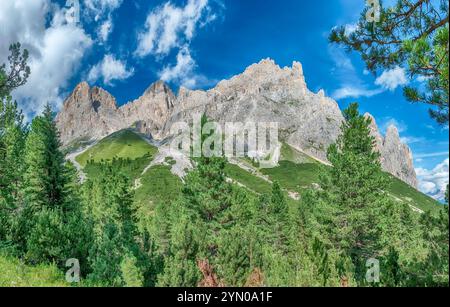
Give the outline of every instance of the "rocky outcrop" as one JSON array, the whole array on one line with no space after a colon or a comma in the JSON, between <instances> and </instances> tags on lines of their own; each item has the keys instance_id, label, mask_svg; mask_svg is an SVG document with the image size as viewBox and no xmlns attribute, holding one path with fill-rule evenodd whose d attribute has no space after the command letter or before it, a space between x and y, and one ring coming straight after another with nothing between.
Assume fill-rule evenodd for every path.
<instances>
[{"instance_id":1,"label":"rocky outcrop","mask_svg":"<svg viewBox=\"0 0 450 307\"><path fill-rule=\"evenodd\" d=\"M164 127L173 109L177 99L170 88L163 81L158 81L150 86L139 99L125 105L120 108L120 115L122 116L125 126L137 125L135 127L143 133L150 135L157 139L162 138L160 134Z\"/></svg>"},{"instance_id":2,"label":"rocky outcrop","mask_svg":"<svg viewBox=\"0 0 450 307\"><path fill-rule=\"evenodd\" d=\"M381 155L381 164L384 170L390 173L403 181L416 188L418 187L418 183L416 174L413 163L413 156L409 147L401 141L398 129L394 125L389 126L384 137L381 134L373 116L367 113L365 116L371 119L372 122L371 127L371 134L375 139L377 152L378 150Z\"/></svg>"},{"instance_id":3,"label":"rocky outcrop","mask_svg":"<svg viewBox=\"0 0 450 307\"><path fill-rule=\"evenodd\" d=\"M56 121L61 137L62 144L66 145L75 140L99 139L116 131L121 124L121 120L116 103L115 98L103 89L95 87L91 88L86 82L82 82L76 87L72 93L66 100L61 110L57 116Z\"/></svg>"},{"instance_id":4,"label":"rocky outcrop","mask_svg":"<svg viewBox=\"0 0 450 307\"><path fill-rule=\"evenodd\" d=\"M86 139L97 140L121 129L133 127L157 140L162 140L170 136L170 128L178 121L191 122L194 114L206 113L209 118L222 124L229 122L279 122L279 137L287 143L326 163L326 150L339 136L341 123L344 119L337 102L325 96L323 89L316 94L308 90L301 64L295 61L291 67L280 68L273 60L267 59L247 68L243 73L228 80L221 81L215 88L205 91L198 90L194 91L182 87L176 96L167 85L161 81L157 82L149 87L140 98L118 108L114 99L109 93L96 87L91 88L85 83L81 83L67 99L57 119L57 125L60 131L62 144L67 145L76 139ZM377 140L377 146L382 156L382 164L385 170L415 187L417 184L409 148L400 142L397 130L390 129L385 137L381 136L373 119L372 131Z\"/></svg>"}]
</instances>

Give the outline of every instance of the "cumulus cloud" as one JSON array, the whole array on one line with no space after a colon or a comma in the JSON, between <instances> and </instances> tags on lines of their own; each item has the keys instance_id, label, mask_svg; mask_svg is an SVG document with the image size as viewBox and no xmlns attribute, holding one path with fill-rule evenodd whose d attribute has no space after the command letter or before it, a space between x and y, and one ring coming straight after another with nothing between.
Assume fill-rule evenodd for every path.
<instances>
[{"instance_id":1,"label":"cumulus cloud","mask_svg":"<svg viewBox=\"0 0 450 307\"><path fill-rule=\"evenodd\" d=\"M375 84L380 86L391 91L395 90L397 87L405 85L409 82L406 76L405 71L404 69L398 66L394 68L393 69L384 71L375 81Z\"/></svg>"},{"instance_id":2,"label":"cumulus cloud","mask_svg":"<svg viewBox=\"0 0 450 307\"><path fill-rule=\"evenodd\" d=\"M1 0L0 5L0 39L2 43L0 47L0 62L7 62L9 44L19 42L30 51L29 65L31 69L31 74L26 84L13 92L14 98L18 100L26 115L32 116L41 111L47 102L57 109L61 105L63 92L74 72L76 72L86 50L92 46L92 41L82 28L74 24L66 22L64 10L49 0Z\"/></svg>"},{"instance_id":3,"label":"cumulus cloud","mask_svg":"<svg viewBox=\"0 0 450 307\"><path fill-rule=\"evenodd\" d=\"M142 58L151 55L155 56L157 60L165 58L173 51L177 51L176 63L164 67L158 73L161 80L168 82L173 82L188 88L192 88L209 85L215 82L200 74L196 73L197 63L191 54L190 45L192 40L195 36L197 30L216 20L218 15L213 12L208 0L188 0L184 7L175 6L170 1L153 9L148 15L144 26L144 30L138 33L138 46L135 52L136 56ZM219 9L224 9L223 2L215 0L214 3L219 5Z\"/></svg>"},{"instance_id":4,"label":"cumulus cloud","mask_svg":"<svg viewBox=\"0 0 450 307\"><path fill-rule=\"evenodd\" d=\"M175 65L171 66L166 66L159 72L159 76L161 80L168 82L175 82L180 85L191 89L200 86L204 86L209 85L215 82L214 80L210 80L204 76L195 73L196 63L192 57L188 48L184 46L177 55L177 61Z\"/></svg>"},{"instance_id":5,"label":"cumulus cloud","mask_svg":"<svg viewBox=\"0 0 450 307\"><path fill-rule=\"evenodd\" d=\"M95 21L98 21L103 17L121 6L123 2L123 0L84 0L84 4L87 9L87 13L94 16Z\"/></svg>"},{"instance_id":6,"label":"cumulus cloud","mask_svg":"<svg viewBox=\"0 0 450 307\"><path fill-rule=\"evenodd\" d=\"M195 34L197 28L203 26L214 19L208 6L208 0L188 0L186 6L182 7L178 7L169 2L152 10L147 17L144 30L138 34L138 47L135 53L140 57L144 57L150 54L159 55L166 55L174 48L179 48L191 41Z\"/></svg>"},{"instance_id":7,"label":"cumulus cloud","mask_svg":"<svg viewBox=\"0 0 450 307\"><path fill-rule=\"evenodd\" d=\"M449 182L449 160L448 158L431 170L420 168L416 169L417 176L419 180L419 189L423 192L438 200L443 200L445 195L446 188Z\"/></svg>"},{"instance_id":8,"label":"cumulus cloud","mask_svg":"<svg viewBox=\"0 0 450 307\"><path fill-rule=\"evenodd\" d=\"M114 81L121 80L125 80L133 75L134 71L133 69L127 69L126 64L123 62L117 59L111 54L106 54L102 61L91 68L88 75L88 81L93 82L102 79L104 84L112 86Z\"/></svg>"},{"instance_id":9,"label":"cumulus cloud","mask_svg":"<svg viewBox=\"0 0 450 307\"><path fill-rule=\"evenodd\" d=\"M114 27L112 13L122 5L123 0L84 0L85 11L87 16L93 18L96 23L100 23L97 29L97 33L100 43L104 44L107 42L110 35Z\"/></svg>"}]
</instances>

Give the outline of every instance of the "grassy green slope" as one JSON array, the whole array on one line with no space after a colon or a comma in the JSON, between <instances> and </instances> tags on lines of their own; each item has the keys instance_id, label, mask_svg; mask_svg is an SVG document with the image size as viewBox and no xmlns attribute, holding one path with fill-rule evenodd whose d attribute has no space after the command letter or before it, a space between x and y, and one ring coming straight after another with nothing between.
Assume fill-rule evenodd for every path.
<instances>
[{"instance_id":1,"label":"grassy green slope","mask_svg":"<svg viewBox=\"0 0 450 307\"><path fill-rule=\"evenodd\" d=\"M157 151L156 147L149 144L140 136L132 131L128 130L122 130L111 135L103 139L97 144L77 157L76 160L80 165L85 166L89 160L93 160L98 163L102 160L111 160L114 158L128 158L132 160L142 157L147 154L153 156Z\"/></svg>"},{"instance_id":2,"label":"grassy green slope","mask_svg":"<svg viewBox=\"0 0 450 307\"><path fill-rule=\"evenodd\" d=\"M171 173L169 166L161 165L157 165L152 167L143 174L144 169L151 163L157 151L157 148L147 143L141 136L130 130L122 130L105 138L85 152L76 157L76 161L85 168L84 170L88 177L93 177L97 176L98 170L98 164L94 163L86 163L92 160L96 162L105 161L113 163L121 169L121 171L137 182L135 194L135 202L142 204L147 204L151 207L156 203L163 201L170 201L176 199L181 192L182 184L181 179ZM121 158L124 160L113 160L113 158Z\"/></svg>"},{"instance_id":3,"label":"grassy green slope","mask_svg":"<svg viewBox=\"0 0 450 307\"><path fill-rule=\"evenodd\" d=\"M141 179L139 174L150 162L157 149L146 142L138 135L131 131L125 129L106 138L81 155L76 158L81 165L85 165L88 160L92 159L96 161L105 160L110 160L114 157L130 158L129 162L124 165L124 171L134 179L139 178L141 184L136 191L136 201L143 203L152 203L166 200L167 198L174 199L181 192L181 180L172 174L168 166L159 166L151 168ZM302 194L303 190L318 182L318 176L321 164L316 160L284 143L281 152L281 160L278 167L270 169L258 169L246 160L241 162L253 169L258 175L233 164L227 164L226 170L229 177L240 184L259 194L271 192L271 183L260 176L265 177L271 181L278 181L285 190ZM391 184L388 191L393 197L421 210L436 212L441 208L440 204L430 197L414 189L405 183L390 175ZM88 167L86 171L88 175L96 172Z\"/></svg>"},{"instance_id":4,"label":"grassy green slope","mask_svg":"<svg viewBox=\"0 0 450 307\"><path fill-rule=\"evenodd\" d=\"M419 209L423 211L429 211L433 213L437 212L444 206L432 198L420 192L397 178L393 176L389 175L391 181L390 186L388 190L392 195L406 203Z\"/></svg>"},{"instance_id":5,"label":"grassy green slope","mask_svg":"<svg viewBox=\"0 0 450 307\"><path fill-rule=\"evenodd\" d=\"M15 258L0 255L0 287L66 287L71 286L65 282L63 273L54 266L46 265L40 265L35 267L26 265L19 260Z\"/></svg>"},{"instance_id":6,"label":"grassy green slope","mask_svg":"<svg viewBox=\"0 0 450 307\"><path fill-rule=\"evenodd\" d=\"M311 187L312 184L318 182L318 177L321 164L315 160L283 143L281 159L278 167L270 169L262 169L258 170L262 175L266 175L271 181L278 181L282 187L289 191L301 193L305 188ZM390 185L388 191L394 198L410 205L424 211L438 212L442 207L439 202L428 196L418 191L402 181L388 174L390 181ZM270 183L262 179L258 178L249 172L235 165L230 165L226 167L229 175L232 179L246 186L257 193L267 193L270 189ZM298 161L304 161L299 163Z\"/></svg>"}]
</instances>

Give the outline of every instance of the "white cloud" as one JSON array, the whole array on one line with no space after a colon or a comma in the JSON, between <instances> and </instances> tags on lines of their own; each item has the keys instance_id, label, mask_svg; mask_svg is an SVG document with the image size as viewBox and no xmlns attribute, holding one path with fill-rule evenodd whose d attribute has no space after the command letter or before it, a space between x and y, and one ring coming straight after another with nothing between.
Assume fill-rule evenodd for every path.
<instances>
[{"instance_id":1,"label":"white cloud","mask_svg":"<svg viewBox=\"0 0 450 307\"><path fill-rule=\"evenodd\" d=\"M98 21L103 17L109 14L113 11L121 6L123 2L123 0L84 0L84 4L87 9L88 9L87 13L94 16L95 21Z\"/></svg>"},{"instance_id":2,"label":"white cloud","mask_svg":"<svg viewBox=\"0 0 450 307\"><path fill-rule=\"evenodd\" d=\"M145 25L145 30L138 34L138 47L135 53L140 57L144 57L150 54L166 56L173 48L180 48L190 42L194 35L198 26L203 26L210 21L214 20L208 7L208 0L189 0L184 8L175 6L170 2L164 4L151 11L147 18Z\"/></svg>"},{"instance_id":3,"label":"white cloud","mask_svg":"<svg viewBox=\"0 0 450 307\"><path fill-rule=\"evenodd\" d=\"M415 157L421 159L428 158L439 157L448 156L449 154L449 152L447 151L445 152L437 152L431 153L415 154Z\"/></svg>"},{"instance_id":4,"label":"white cloud","mask_svg":"<svg viewBox=\"0 0 450 307\"><path fill-rule=\"evenodd\" d=\"M406 136L405 136L401 138L401 140L402 142L409 145L418 143L422 143L426 141L426 139L422 137Z\"/></svg>"},{"instance_id":5,"label":"white cloud","mask_svg":"<svg viewBox=\"0 0 450 307\"><path fill-rule=\"evenodd\" d=\"M175 82L180 85L191 89L196 87L209 85L217 81L211 80L202 75L195 74L196 62L191 56L189 49L186 46L180 50L177 56L177 61L176 65L164 67L159 73L160 79L166 82Z\"/></svg>"},{"instance_id":6,"label":"white cloud","mask_svg":"<svg viewBox=\"0 0 450 307\"><path fill-rule=\"evenodd\" d=\"M340 82L340 87L332 92L331 96L336 100L347 98L372 97L383 92L383 88L370 89L361 79L358 74L350 59L343 49L338 47L330 46L328 50L331 58L334 62L335 65L331 73L335 75Z\"/></svg>"},{"instance_id":7,"label":"white cloud","mask_svg":"<svg viewBox=\"0 0 450 307\"><path fill-rule=\"evenodd\" d=\"M409 82L406 76L405 71L404 69L398 66L394 68L393 69L384 71L375 81L375 84L380 86L391 91L395 90L397 87L405 85Z\"/></svg>"},{"instance_id":8,"label":"white cloud","mask_svg":"<svg viewBox=\"0 0 450 307\"><path fill-rule=\"evenodd\" d=\"M197 29L201 28L205 26L218 18L217 13L213 13L208 0L188 0L184 7L179 7L174 5L170 1L152 10L147 17L144 30L138 33L138 46L135 51L135 55L142 58L152 54L159 60L168 56L173 50L177 50L176 63L171 65L167 65L158 72L159 78L164 81L169 82L173 82L179 85L192 89L198 87L210 85L217 81L210 80L203 75L195 72L197 65L195 60L191 54L190 45L192 40L195 36ZM214 0L214 4L219 5L219 10L224 9L224 4L218 0Z\"/></svg>"},{"instance_id":9,"label":"white cloud","mask_svg":"<svg viewBox=\"0 0 450 307\"><path fill-rule=\"evenodd\" d=\"M346 86L343 87L338 89L333 92L331 96L336 100L347 98L369 97L371 97L379 94L383 92L383 90L381 89L373 89L371 90L360 87Z\"/></svg>"},{"instance_id":10,"label":"white cloud","mask_svg":"<svg viewBox=\"0 0 450 307\"><path fill-rule=\"evenodd\" d=\"M107 20L102 23L98 30L98 36L100 40L102 43L106 43L108 40L110 34L111 34L113 27L113 25L111 17L110 16Z\"/></svg>"},{"instance_id":11,"label":"white cloud","mask_svg":"<svg viewBox=\"0 0 450 307\"><path fill-rule=\"evenodd\" d=\"M356 23L352 24L346 24L345 27L345 35L348 36L350 35L358 29L358 24Z\"/></svg>"},{"instance_id":12,"label":"white cloud","mask_svg":"<svg viewBox=\"0 0 450 307\"><path fill-rule=\"evenodd\" d=\"M121 61L116 59L113 55L107 54L100 63L92 67L88 75L88 81L93 82L102 79L104 84L112 86L114 81L119 80L124 80L128 78L133 75L134 71L133 69L127 69L126 64Z\"/></svg>"},{"instance_id":13,"label":"white cloud","mask_svg":"<svg viewBox=\"0 0 450 307\"><path fill-rule=\"evenodd\" d=\"M431 170L421 168L415 169L419 180L419 188L422 192L427 194L438 200L443 200L445 194L446 188L449 182L449 160L448 158Z\"/></svg>"},{"instance_id":14,"label":"white cloud","mask_svg":"<svg viewBox=\"0 0 450 307\"><path fill-rule=\"evenodd\" d=\"M433 77L429 76L421 76L423 75L419 76L416 78L417 81L423 83L421 82L425 82L431 79Z\"/></svg>"},{"instance_id":15,"label":"white cloud","mask_svg":"<svg viewBox=\"0 0 450 307\"><path fill-rule=\"evenodd\" d=\"M41 111L47 102L57 109L63 101L63 91L70 79L77 70L86 50L92 46L92 40L83 29L73 24L68 24L65 19L63 10L48 0L1 0L0 5L0 42L0 64L7 61L9 43L19 42L30 51L29 65L31 69L31 74L26 84L13 92L14 98L18 100L26 115L32 116Z\"/></svg>"},{"instance_id":16,"label":"white cloud","mask_svg":"<svg viewBox=\"0 0 450 307\"><path fill-rule=\"evenodd\" d=\"M86 13L85 15L92 18L93 17L95 22L99 24L96 32L101 43L103 44L107 42L110 35L114 27L112 13L122 5L123 0L84 0L84 4L86 9Z\"/></svg>"}]
</instances>

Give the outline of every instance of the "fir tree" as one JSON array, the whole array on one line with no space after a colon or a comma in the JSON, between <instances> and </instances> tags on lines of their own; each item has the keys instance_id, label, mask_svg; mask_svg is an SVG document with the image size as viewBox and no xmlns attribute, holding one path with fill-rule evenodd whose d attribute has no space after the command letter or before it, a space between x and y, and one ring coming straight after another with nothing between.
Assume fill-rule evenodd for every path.
<instances>
[{"instance_id":1,"label":"fir tree","mask_svg":"<svg viewBox=\"0 0 450 307\"><path fill-rule=\"evenodd\" d=\"M9 66L7 70L6 64L0 65L0 242L5 240L12 241L12 235L11 230L17 222L17 213L22 200L20 192L23 186L23 167L24 145L26 134L26 127L23 122L23 116L16 103L11 97L11 91L25 84L30 73L30 69L27 65L28 51L26 50L21 51L21 47L18 43L10 46Z\"/></svg>"},{"instance_id":2,"label":"fir tree","mask_svg":"<svg viewBox=\"0 0 450 307\"><path fill-rule=\"evenodd\" d=\"M321 190L317 193L317 202L323 205L325 212L318 217L324 230L323 234L335 248L350 256L357 270L363 269L366 260L378 256L380 239L379 218L383 204L388 197L385 192L387 185L387 178L382 172L379 160L379 153L374 150L374 139L370 134L370 119L359 114L357 104L352 104L344 111L345 121L342 125L341 134L336 143L330 146L328 150L328 158L334 167L324 167L320 179ZM363 272L359 275L362 280Z\"/></svg>"},{"instance_id":3,"label":"fir tree","mask_svg":"<svg viewBox=\"0 0 450 307\"><path fill-rule=\"evenodd\" d=\"M11 97L0 98L0 107L0 222L0 241L5 240L11 240L11 228L16 220L17 210L20 206L22 197L24 162L23 163L26 132L26 127L23 123L23 114L18 110L17 103L11 101Z\"/></svg>"},{"instance_id":4,"label":"fir tree","mask_svg":"<svg viewBox=\"0 0 450 307\"><path fill-rule=\"evenodd\" d=\"M36 263L45 262L55 262L62 266L68 258L77 258L82 262L86 257L87 245L90 240L82 209L77 192L76 174L72 165L66 163L60 150L59 137L51 109L48 104L43 115L36 117L33 121L25 143L25 151L24 164L25 168L23 192L24 196L24 206L20 211L19 222L15 230L15 237L26 256L28 260Z\"/></svg>"},{"instance_id":5,"label":"fir tree","mask_svg":"<svg viewBox=\"0 0 450 307\"><path fill-rule=\"evenodd\" d=\"M87 213L91 219L93 227L93 240L88 259L91 271L88 275L88 279L98 282L103 283L108 286L120 286L128 283L124 279L130 276L122 274L123 265L129 268L129 261L124 258L127 255L131 255L137 260L136 269L145 274L141 269L143 265L141 261L145 262L147 259L140 249L136 239L138 233L137 228L137 222L135 216L135 209L133 205L133 194L131 181L116 168L109 164L104 163L99 168L99 176L89 180L84 184L83 191L83 201L85 204Z\"/></svg>"}]
</instances>

